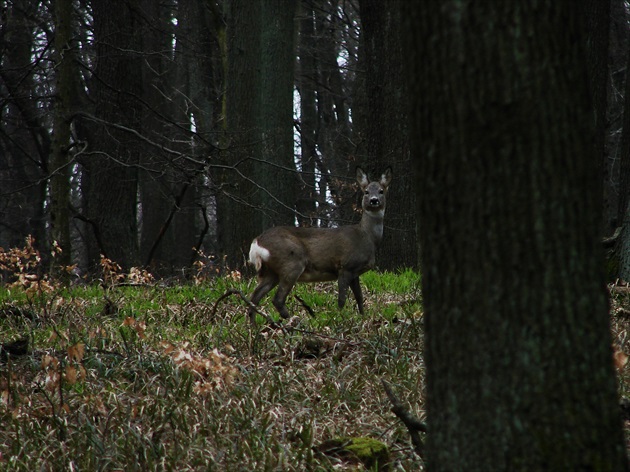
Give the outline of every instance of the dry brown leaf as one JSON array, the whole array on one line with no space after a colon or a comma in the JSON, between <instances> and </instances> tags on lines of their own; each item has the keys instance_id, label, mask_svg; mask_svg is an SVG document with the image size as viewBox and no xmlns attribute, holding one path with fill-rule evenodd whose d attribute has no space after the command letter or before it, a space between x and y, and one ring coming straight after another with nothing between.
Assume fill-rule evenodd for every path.
<instances>
[{"instance_id":1,"label":"dry brown leaf","mask_svg":"<svg viewBox=\"0 0 630 472\"><path fill-rule=\"evenodd\" d=\"M70 360L77 362L81 362L84 356L85 350L85 344L81 343L78 343L74 345L67 348L67 353Z\"/></svg>"},{"instance_id":2,"label":"dry brown leaf","mask_svg":"<svg viewBox=\"0 0 630 472\"><path fill-rule=\"evenodd\" d=\"M146 323L142 321L136 321L135 325L133 326L138 335L139 339L144 339L145 337Z\"/></svg>"},{"instance_id":3,"label":"dry brown leaf","mask_svg":"<svg viewBox=\"0 0 630 472\"><path fill-rule=\"evenodd\" d=\"M164 354L168 354L167 355L171 353L175 350L175 346L172 344L167 342L163 342L162 344L161 342L161 346L164 350Z\"/></svg>"},{"instance_id":4,"label":"dry brown leaf","mask_svg":"<svg viewBox=\"0 0 630 472\"><path fill-rule=\"evenodd\" d=\"M622 350L619 346L615 346L613 355L614 365L618 371L622 371L628 362L629 358Z\"/></svg>"},{"instance_id":5,"label":"dry brown leaf","mask_svg":"<svg viewBox=\"0 0 630 472\"><path fill-rule=\"evenodd\" d=\"M237 376L239 370L232 365L228 358L215 348L206 358L189 352L183 349L179 349L171 352L172 359L178 367L185 369L194 374L196 378L194 390L200 394L209 392L218 388L231 385Z\"/></svg>"},{"instance_id":6,"label":"dry brown leaf","mask_svg":"<svg viewBox=\"0 0 630 472\"><path fill-rule=\"evenodd\" d=\"M78 369L79 370L78 379L80 381L86 380L85 379L87 375L87 372L83 365L80 365Z\"/></svg>"},{"instance_id":7,"label":"dry brown leaf","mask_svg":"<svg viewBox=\"0 0 630 472\"><path fill-rule=\"evenodd\" d=\"M50 355L47 354L42 357L41 364L41 368L44 369L52 365L55 369L58 364L58 360L54 357Z\"/></svg>"},{"instance_id":8,"label":"dry brown leaf","mask_svg":"<svg viewBox=\"0 0 630 472\"><path fill-rule=\"evenodd\" d=\"M75 384L77 380L77 369L71 365L67 365L65 369L65 378L67 382L71 385Z\"/></svg>"},{"instance_id":9,"label":"dry brown leaf","mask_svg":"<svg viewBox=\"0 0 630 472\"><path fill-rule=\"evenodd\" d=\"M60 375L58 371L56 370L52 370L47 373L45 380L45 386L47 390L51 391L51 392L56 390L59 384L60 379Z\"/></svg>"}]
</instances>

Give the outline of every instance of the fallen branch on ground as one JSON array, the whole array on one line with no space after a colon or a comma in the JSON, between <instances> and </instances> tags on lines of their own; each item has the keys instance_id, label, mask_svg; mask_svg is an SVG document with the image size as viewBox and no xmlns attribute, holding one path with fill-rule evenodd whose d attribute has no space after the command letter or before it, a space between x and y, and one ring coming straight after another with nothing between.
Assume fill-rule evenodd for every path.
<instances>
[{"instance_id":1,"label":"fallen branch on ground","mask_svg":"<svg viewBox=\"0 0 630 472\"><path fill-rule=\"evenodd\" d=\"M396 396L388 382L381 380L384 389L392 405L391 411L397 416L406 427L409 432L415 451L420 457L424 459L424 448L422 440L419 433L421 432L426 433L428 429L425 423L419 420L409 412L409 411L400 401Z\"/></svg>"},{"instance_id":2,"label":"fallen branch on ground","mask_svg":"<svg viewBox=\"0 0 630 472\"><path fill-rule=\"evenodd\" d=\"M308 312L310 316L314 318L315 316L314 310L300 297L299 296L294 294L294 297L300 302L304 309Z\"/></svg>"}]
</instances>

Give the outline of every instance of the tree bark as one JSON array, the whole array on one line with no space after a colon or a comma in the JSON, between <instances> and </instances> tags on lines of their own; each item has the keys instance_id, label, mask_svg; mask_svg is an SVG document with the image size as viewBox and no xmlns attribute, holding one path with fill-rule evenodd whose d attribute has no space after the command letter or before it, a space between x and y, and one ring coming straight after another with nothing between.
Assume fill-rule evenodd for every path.
<instances>
[{"instance_id":1,"label":"tree bark","mask_svg":"<svg viewBox=\"0 0 630 472\"><path fill-rule=\"evenodd\" d=\"M314 48L315 40L315 18L313 9L309 2L302 1L302 5L300 25L298 54L299 58L299 73L297 81L297 85L300 95L300 184L297 205L298 220L301 226L319 226L316 216L316 184L315 173L317 157L316 143L318 118L317 113L316 79L317 75L317 65Z\"/></svg>"},{"instance_id":2,"label":"tree bark","mask_svg":"<svg viewBox=\"0 0 630 472\"><path fill-rule=\"evenodd\" d=\"M589 84L595 116L596 140L596 162L601 169L598 174L602 176L602 183L603 200L601 230L604 235L616 229L608 220L606 209L612 196L610 185L611 179L605 179L603 176L608 174L607 163L608 159L605 152L605 146L607 127L606 113L607 109L607 88L609 76L608 57L610 28L611 0L602 1L598 0L586 0L582 7L582 13L586 23L586 53Z\"/></svg>"},{"instance_id":3,"label":"tree bark","mask_svg":"<svg viewBox=\"0 0 630 472\"><path fill-rule=\"evenodd\" d=\"M412 141L416 164L426 330L425 351L427 370L427 461L431 470L627 470L612 358L609 318L599 234L602 193L594 144L595 128L587 80L584 30L573 2L561 1L535 5L523 0L504 4L464 1L439 9L424 3L406 5L406 40L412 102Z\"/></svg>"},{"instance_id":4,"label":"tree bark","mask_svg":"<svg viewBox=\"0 0 630 472\"><path fill-rule=\"evenodd\" d=\"M139 98L142 94L142 73L139 58L141 45L136 28L137 12L129 3L113 9L107 0L93 1L94 27L97 55L97 62L91 92L95 105L95 121L88 117L85 123L91 123L90 147L83 161L86 169L84 193L87 203L87 219L92 230L88 242L89 263L93 267L97 264L101 254L127 268L140 264L138 237L137 210L137 167L139 160L139 150L135 132L141 129Z\"/></svg>"},{"instance_id":5,"label":"tree bark","mask_svg":"<svg viewBox=\"0 0 630 472\"><path fill-rule=\"evenodd\" d=\"M335 10L338 6L338 2L334 0L329 2L324 2L324 8L315 8L315 20L317 61L318 69L317 98L319 119L317 143L321 153L321 172L325 177L320 184L320 206L325 207L328 193L330 193L334 211L327 214L330 219L326 225L351 223L357 220L358 216L353 205L357 203L354 179L347 177L355 175L355 167L360 164L356 158L349 112L349 87L341 73L338 61L340 46L338 40L340 27L338 18Z\"/></svg>"},{"instance_id":6,"label":"tree bark","mask_svg":"<svg viewBox=\"0 0 630 472\"><path fill-rule=\"evenodd\" d=\"M278 225L294 225L295 219L294 209L297 197L297 186L296 169L294 159L293 114L294 67L295 59L294 40L295 34L294 27L296 4L295 0L267 0L261 3L261 64L260 87L257 113L258 127L260 134L260 156L264 162L258 165L257 180L264 190L261 194L263 228Z\"/></svg>"},{"instance_id":7,"label":"tree bark","mask_svg":"<svg viewBox=\"0 0 630 472\"><path fill-rule=\"evenodd\" d=\"M34 93L37 71L32 62L34 43L33 33L36 29L38 2L26 0L19 4L7 3L3 13L2 38L2 65L0 72L3 88L7 91L4 99L0 133L0 235L0 246L5 248L21 246L27 234L34 236L43 257L47 257L48 252L46 248L48 241L46 226L50 222L44 212L47 195L47 175L51 144L48 123L42 118L49 110L47 97L41 97L39 93Z\"/></svg>"},{"instance_id":8,"label":"tree bark","mask_svg":"<svg viewBox=\"0 0 630 472\"><path fill-rule=\"evenodd\" d=\"M386 229L377 260L379 268L389 270L405 267L415 267L418 261L415 216L415 195L412 189L411 164L408 141L406 93L402 66L403 62L400 38L401 16L401 0L360 0L363 52L362 58L366 97L359 101L365 106L355 112L364 114L360 122L363 126L354 132L360 136L357 141L364 142L364 165L374 176L388 166L392 166L396 180L388 199Z\"/></svg>"},{"instance_id":9,"label":"tree bark","mask_svg":"<svg viewBox=\"0 0 630 472\"><path fill-rule=\"evenodd\" d=\"M628 14L625 1L621 0L610 1L608 60L609 78L608 86L606 118L607 123L606 150L606 164L604 168L604 221L606 234L610 235L615 229L623 224L628 198L627 185L630 180L626 158L630 153L630 136L623 142L625 126L624 120L629 117L624 112L627 97L626 90L628 86L626 79L630 38L630 32L628 28ZM611 277L617 277L619 273L614 273L614 267Z\"/></svg>"},{"instance_id":10,"label":"tree bark","mask_svg":"<svg viewBox=\"0 0 630 472\"><path fill-rule=\"evenodd\" d=\"M225 255L227 263L233 267L240 267L244 264L249 246L253 238L263 230L262 217L260 210L261 190L255 181L256 157L260 136L257 129L257 115L256 108L260 81L260 3L248 0L235 0L227 3L227 65L226 88L224 108L225 118L225 139L220 171L212 176L218 188L217 199L217 214L220 251Z\"/></svg>"},{"instance_id":11,"label":"tree bark","mask_svg":"<svg viewBox=\"0 0 630 472\"><path fill-rule=\"evenodd\" d=\"M223 14L218 5L211 3L186 2L178 6L178 32L182 31L186 42L176 49L177 81L185 91L186 103L185 108L189 110L194 123L193 145L190 151L196 161L203 162L217 157L216 137L221 131L223 88L225 80L225 25ZM184 244L178 244L180 248L178 252L182 261L197 257L197 252L191 248L215 251L216 245L216 221L213 217L211 228L206 226L209 215L198 209L211 208L211 212L216 212L216 204L214 196L208 191L209 184L204 171L196 175L190 190L186 210L178 215L179 220L175 228L186 218L195 222L194 230L196 239L192 245L187 237ZM193 205L196 211L191 215ZM207 237L199 237L208 232Z\"/></svg>"},{"instance_id":12,"label":"tree bark","mask_svg":"<svg viewBox=\"0 0 630 472\"><path fill-rule=\"evenodd\" d=\"M618 145L617 154L619 162L619 174L617 218L617 222L622 228L617 245L611 256L612 268L615 269L615 262L618 261L618 273L610 273L611 279L619 278L625 281L630 280L630 209L628 203L630 195L630 74L627 73L630 55L626 55L626 80L625 84L622 129L621 138ZM625 14L625 4L617 7L621 7Z\"/></svg>"},{"instance_id":13,"label":"tree bark","mask_svg":"<svg viewBox=\"0 0 630 472\"><path fill-rule=\"evenodd\" d=\"M78 70L75 60L75 46L72 41L73 35L72 21L73 15L73 0L58 0L55 4L55 51L57 67L56 86L56 97L54 110L53 135L51 150L50 169L51 173L50 184L51 237L62 251L56 255L53 268L54 272L61 266L69 266L71 262L70 215L70 163L69 151L71 143L71 128L72 115L75 110L74 100L77 96L78 88Z\"/></svg>"}]
</instances>

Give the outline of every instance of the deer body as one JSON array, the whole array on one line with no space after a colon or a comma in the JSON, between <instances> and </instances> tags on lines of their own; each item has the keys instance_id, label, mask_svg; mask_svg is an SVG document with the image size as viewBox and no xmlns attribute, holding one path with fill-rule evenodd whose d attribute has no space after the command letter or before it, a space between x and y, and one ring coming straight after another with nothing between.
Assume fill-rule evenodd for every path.
<instances>
[{"instance_id":1,"label":"deer body","mask_svg":"<svg viewBox=\"0 0 630 472\"><path fill-rule=\"evenodd\" d=\"M274 227L264 232L252 242L249 256L258 273L258 284L250 298L254 306L277 285L278 288L273 300L274 305L282 317L289 318L289 313L285 304L288 295L296 282L316 282L337 280L339 285L338 304L340 309L345 305L348 287L353 291L359 311L363 315L363 299L358 276L374 267L376 249L382 238L386 196L392 175L390 167L383 173L379 181L370 182L364 171L357 167L357 180L364 194L362 201L363 214L360 223L336 228ZM250 319L254 320L254 310L250 308Z\"/></svg>"}]
</instances>

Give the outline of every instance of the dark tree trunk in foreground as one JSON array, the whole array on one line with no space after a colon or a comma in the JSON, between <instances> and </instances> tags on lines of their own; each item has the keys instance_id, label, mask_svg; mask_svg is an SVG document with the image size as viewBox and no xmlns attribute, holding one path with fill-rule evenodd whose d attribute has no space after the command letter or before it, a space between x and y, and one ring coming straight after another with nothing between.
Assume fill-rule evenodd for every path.
<instances>
[{"instance_id":1,"label":"dark tree trunk in foreground","mask_svg":"<svg viewBox=\"0 0 630 472\"><path fill-rule=\"evenodd\" d=\"M466 1L440 9L429 3L406 4L406 10L412 97L413 153L416 157L426 330L428 465L431 470L618 470L627 468L612 359L607 298L599 238L601 183L594 146L594 118L588 88L584 29L573 1L540 2L535 8L527 0L507 3Z\"/></svg>"},{"instance_id":2,"label":"dark tree trunk in foreground","mask_svg":"<svg viewBox=\"0 0 630 472\"><path fill-rule=\"evenodd\" d=\"M611 1L591 0L586 0L582 8L587 30L586 53L589 83L595 116L596 133L595 138L596 153L594 157L601 168L598 175L608 175L607 162L609 158L605 152L605 145L607 129L606 113L607 109L607 90L609 74L608 65L608 58L610 27ZM607 207L611 198L611 178L603 178L603 206L601 227L603 232L612 229L607 217Z\"/></svg>"}]
</instances>

